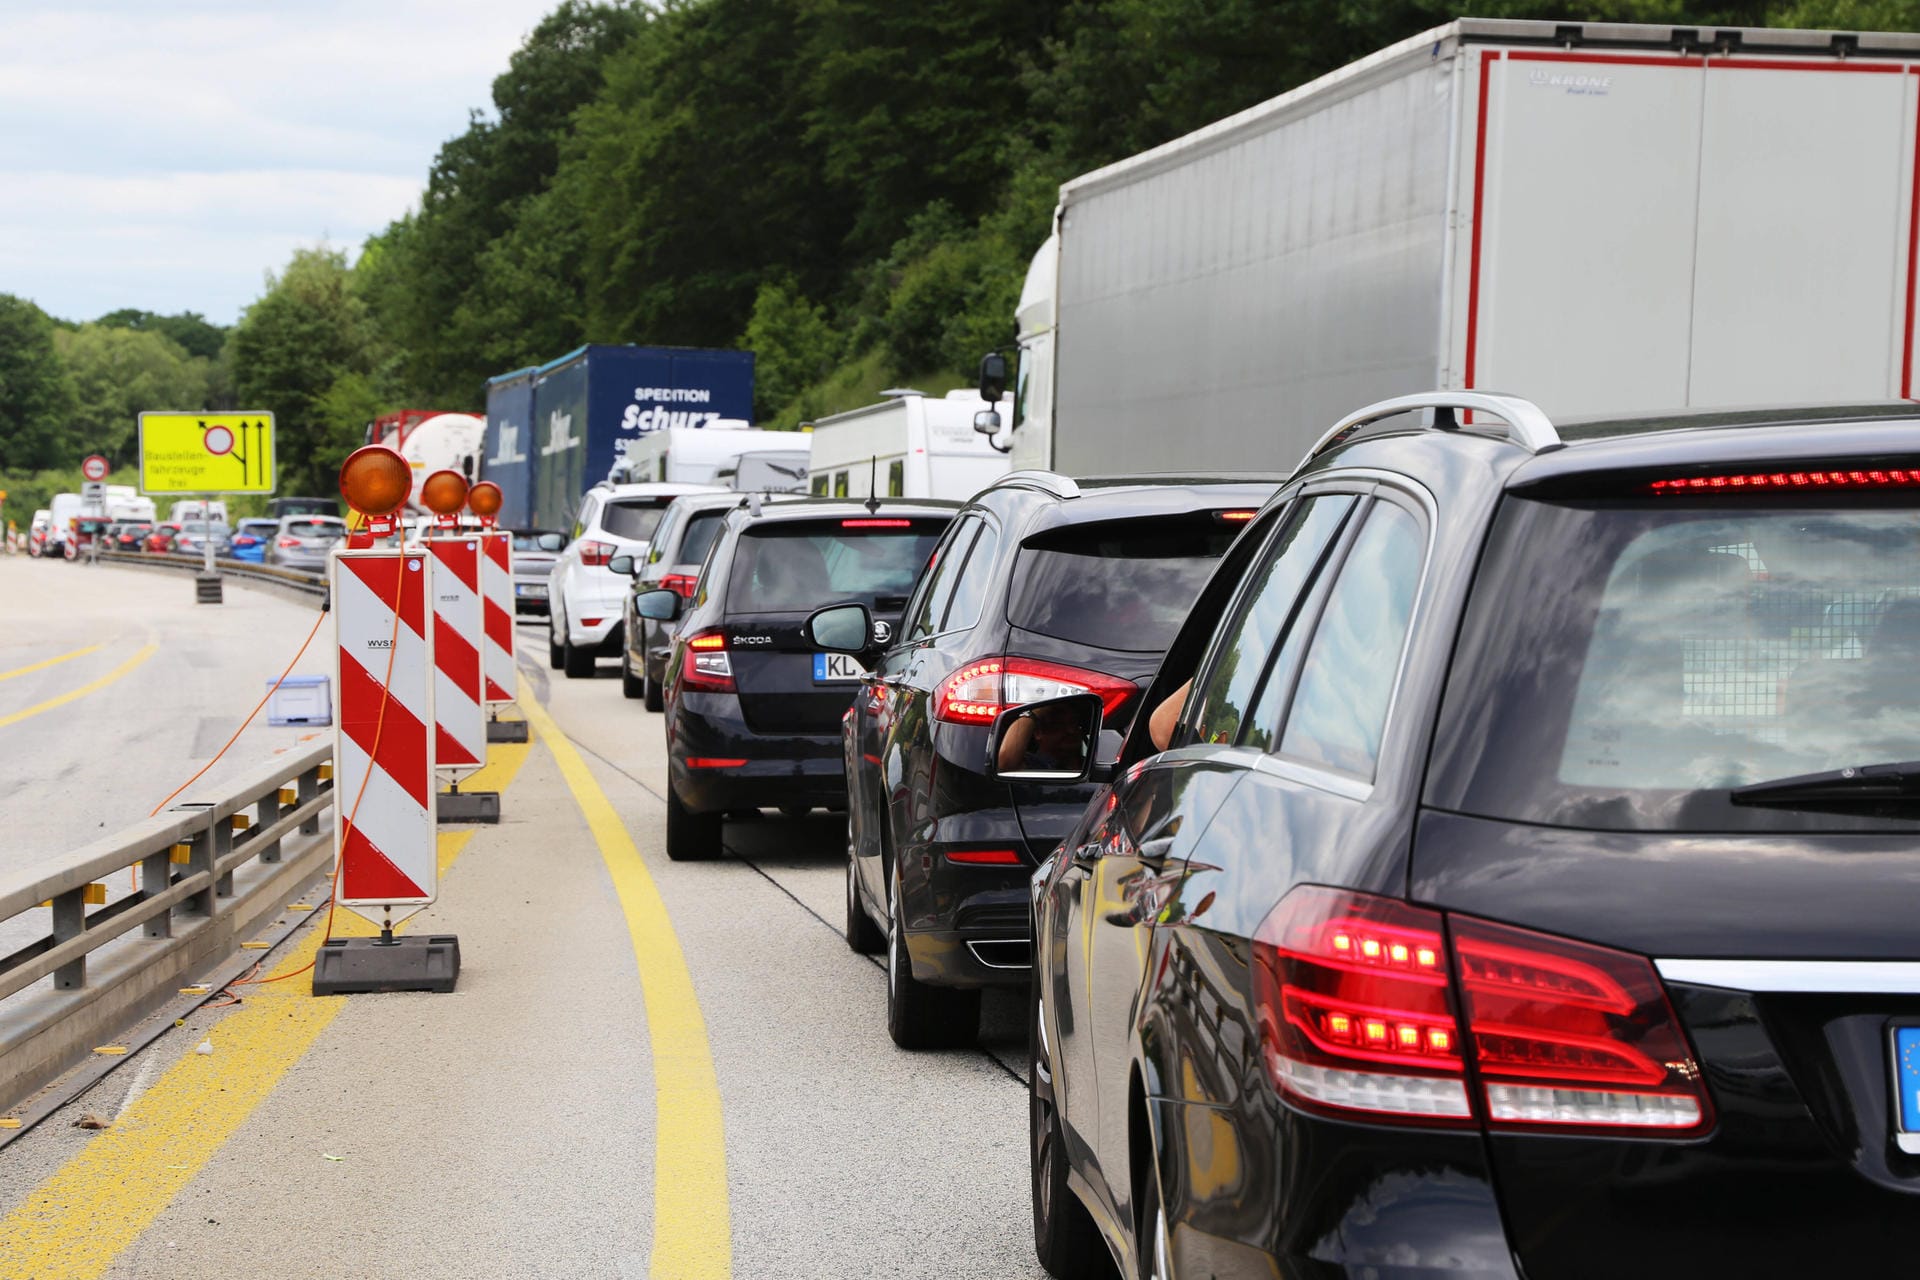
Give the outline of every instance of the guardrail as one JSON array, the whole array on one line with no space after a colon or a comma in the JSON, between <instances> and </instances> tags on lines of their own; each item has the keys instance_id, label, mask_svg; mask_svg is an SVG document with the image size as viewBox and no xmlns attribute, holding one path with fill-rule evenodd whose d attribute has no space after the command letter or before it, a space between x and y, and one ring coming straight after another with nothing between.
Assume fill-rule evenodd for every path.
<instances>
[{"instance_id":1,"label":"guardrail","mask_svg":"<svg viewBox=\"0 0 1920 1280\"><path fill-rule=\"evenodd\" d=\"M215 562L216 569L221 575L282 587L317 599L325 596L327 588L324 575L293 570L220 557ZM101 562L161 569L171 569L198 573L204 569L204 556L192 554L105 551L99 557Z\"/></svg>"},{"instance_id":2,"label":"guardrail","mask_svg":"<svg viewBox=\"0 0 1920 1280\"><path fill-rule=\"evenodd\" d=\"M176 995L182 980L236 951L332 862L331 821L321 822L333 803L330 743L279 757L224 787L215 798L184 803L112 836L26 869L0 873L0 927L38 911L50 911L46 934L0 959L0 1109L10 1108ZM104 904L106 881L139 867L139 888L114 903Z\"/></svg>"}]
</instances>

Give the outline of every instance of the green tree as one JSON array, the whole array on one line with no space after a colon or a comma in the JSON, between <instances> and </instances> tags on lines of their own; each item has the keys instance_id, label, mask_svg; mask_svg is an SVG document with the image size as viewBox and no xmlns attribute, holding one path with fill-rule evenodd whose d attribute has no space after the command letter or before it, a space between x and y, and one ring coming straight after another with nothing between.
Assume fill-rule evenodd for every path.
<instances>
[{"instance_id":1,"label":"green tree","mask_svg":"<svg viewBox=\"0 0 1920 1280\"><path fill-rule=\"evenodd\" d=\"M77 448L103 454L118 467L136 462L138 416L142 411L206 409L212 362L190 355L170 339L153 329L115 328L93 323L55 334L55 347L68 371L75 398L71 426Z\"/></svg>"},{"instance_id":2,"label":"green tree","mask_svg":"<svg viewBox=\"0 0 1920 1280\"><path fill-rule=\"evenodd\" d=\"M335 389L344 377L369 377L375 364L370 325L342 252L325 247L297 250L283 273L269 276L265 294L248 308L231 337L234 390L243 407L273 410L276 420L277 485L280 493L332 493L340 462L360 441L365 422L342 421Z\"/></svg>"},{"instance_id":3,"label":"green tree","mask_svg":"<svg viewBox=\"0 0 1920 1280\"><path fill-rule=\"evenodd\" d=\"M846 346L839 331L830 324L824 308L808 301L788 276L762 283L740 345L755 352L755 412L760 419L770 419L793 402L806 389L830 375Z\"/></svg>"},{"instance_id":4,"label":"green tree","mask_svg":"<svg viewBox=\"0 0 1920 1280\"><path fill-rule=\"evenodd\" d=\"M78 460L68 418L72 408L72 387L54 346L55 323L32 302L0 293L0 470L25 470L71 465Z\"/></svg>"},{"instance_id":5,"label":"green tree","mask_svg":"<svg viewBox=\"0 0 1920 1280\"><path fill-rule=\"evenodd\" d=\"M208 321L197 312L188 311L174 315L162 315L138 309L124 308L102 316L94 323L103 327L158 333L175 343L190 355L213 361L217 359L226 340L227 330Z\"/></svg>"}]
</instances>

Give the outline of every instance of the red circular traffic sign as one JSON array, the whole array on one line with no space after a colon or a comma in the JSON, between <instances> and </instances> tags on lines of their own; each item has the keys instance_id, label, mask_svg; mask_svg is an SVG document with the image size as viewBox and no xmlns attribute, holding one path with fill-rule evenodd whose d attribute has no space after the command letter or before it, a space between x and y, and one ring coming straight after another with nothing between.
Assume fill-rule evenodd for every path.
<instances>
[{"instance_id":1,"label":"red circular traffic sign","mask_svg":"<svg viewBox=\"0 0 1920 1280\"><path fill-rule=\"evenodd\" d=\"M110 468L108 460L104 457L99 455L91 455L84 459L81 468L83 476L86 480L96 482L103 481L109 473Z\"/></svg>"},{"instance_id":2,"label":"red circular traffic sign","mask_svg":"<svg viewBox=\"0 0 1920 1280\"><path fill-rule=\"evenodd\" d=\"M216 456L223 456L231 452L235 444L235 439L232 430L225 426L215 426L207 430L203 439L204 446L209 453Z\"/></svg>"}]
</instances>

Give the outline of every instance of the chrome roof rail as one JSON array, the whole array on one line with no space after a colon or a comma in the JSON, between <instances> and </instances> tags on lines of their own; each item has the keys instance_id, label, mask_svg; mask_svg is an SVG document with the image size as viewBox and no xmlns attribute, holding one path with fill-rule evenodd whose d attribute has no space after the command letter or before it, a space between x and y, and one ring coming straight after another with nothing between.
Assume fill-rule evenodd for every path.
<instances>
[{"instance_id":1,"label":"chrome roof rail","mask_svg":"<svg viewBox=\"0 0 1920 1280\"><path fill-rule=\"evenodd\" d=\"M1071 499L1081 496L1080 486L1071 478L1052 471L1036 469L1027 469L1008 473L995 482L995 487L1007 486L1037 489L1063 499Z\"/></svg>"},{"instance_id":2,"label":"chrome roof rail","mask_svg":"<svg viewBox=\"0 0 1920 1280\"><path fill-rule=\"evenodd\" d=\"M1344 434L1397 414L1430 409L1434 411L1432 429L1450 431L1460 429L1457 409L1485 413L1504 422L1508 439L1535 454L1560 449L1564 444L1549 417L1533 402L1516 396L1478 391L1438 391L1405 395L1380 401L1347 415L1321 436L1305 455L1295 473L1339 440Z\"/></svg>"}]
</instances>

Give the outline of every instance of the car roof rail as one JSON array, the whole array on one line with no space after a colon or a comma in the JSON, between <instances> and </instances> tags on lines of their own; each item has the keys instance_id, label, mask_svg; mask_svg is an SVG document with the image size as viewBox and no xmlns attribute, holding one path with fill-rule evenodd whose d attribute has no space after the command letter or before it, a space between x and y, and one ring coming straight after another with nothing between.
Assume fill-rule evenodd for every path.
<instances>
[{"instance_id":1,"label":"car roof rail","mask_svg":"<svg viewBox=\"0 0 1920 1280\"><path fill-rule=\"evenodd\" d=\"M1063 499L1073 499L1081 496L1081 489L1074 479L1055 472L1037 469L1028 469L1008 473L1000 478L994 487L1019 487L1035 489Z\"/></svg>"},{"instance_id":2,"label":"car roof rail","mask_svg":"<svg viewBox=\"0 0 1920 1280\"><path fill-rule=\"evenodd\" d=\"M1455 431L1461 429L1457 410L1485 413L1505 424L1507 439L1534 453L1545 453L1565 446L1550 418L1535 403L1514 395L1462 390L1417 393L1381 400L1347 415L1317 440L1304 456L1296 472L1351 433L1377 421L1403 413L1424 410L1433 410L1432 430Z\"/></svg>"}]
</instances>

